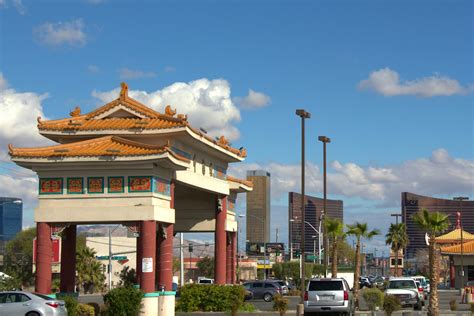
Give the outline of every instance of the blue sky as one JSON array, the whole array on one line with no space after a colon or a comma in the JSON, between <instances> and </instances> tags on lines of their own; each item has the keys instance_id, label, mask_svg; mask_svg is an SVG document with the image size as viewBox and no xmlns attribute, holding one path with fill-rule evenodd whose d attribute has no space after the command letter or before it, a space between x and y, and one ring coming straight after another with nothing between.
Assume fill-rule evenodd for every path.
<instances>
[{"instance_id":1,"label":"blue sky","mask_svg":"<svg viewBox=\"0 0 474 316\"><path fill-rule=\"evenodd\" d=\"M383 217L385 227L391 219L385 215L398 206L401 191L446 197L461 194L474 198L474 149L473 6L471 1L140 1L56 1L0 0L1 37L0 42L0 88L14 100L5 107L21 102L27 107L20 111L8 111L0 121L0 144L3 148L2 183L12 186L19 171L6 161L4 154L6 143L31 145L32 139L9 132L8 122L31 120L20 115L31 108L49 118L63 118L77 104L86 112L102 104L124 79L145 101L150 99L142 93L156 94L177 82L192 86L191 82L209 83L224 95L223 101L198 102L192 111L200 125L228 135L237 147L246 146L249 154L245 164L235 167L233 173L242 176L246 169L257 167L271 170L273 177L274 226L284 226L288 190L299 191L300 122L293 112L302 107L313 114L307 125L307 157L309 164L309 194L320 195L321 144L316 141L318 135L328 135L333 141L328 148L330 197L345 199L348 221L360 218L358 214L372 212L380 218L366 220L375 225ZM175 107L185 109L186 96L180 96ZM34 193L24 193L30 204L34 204ZM201 109L205 109L213 115L199 116ZM0 195L11 192L0 187ZM221 78L226 82L212 82ZM31 211L26 218L31 221Z\"/></svg>"}]
</instances>

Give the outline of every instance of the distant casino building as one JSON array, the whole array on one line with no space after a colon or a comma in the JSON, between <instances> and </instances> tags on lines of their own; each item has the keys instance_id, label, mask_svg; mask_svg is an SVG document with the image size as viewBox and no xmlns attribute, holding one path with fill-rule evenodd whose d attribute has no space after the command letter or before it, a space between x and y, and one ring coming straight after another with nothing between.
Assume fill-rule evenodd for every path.
<instances>
[{"instance_id":1,"label":"distant casino building","mask_svg":"<svg viewBox=\"0 0 474 316\"><path fill-rule=\"evenodd\" d=\"M253 191L246 193L246 208L247 212L246 225L246 240L252 243L259 243L270 242L270 191L271 177L270 173L264 170L249 170L247 173L247 180L253 182Z\"/></svg>"},{"instance_id":2,"label":"distant casino building","mask_svg":"<svg viewBox=\"0 0 474 316\"><path fill-rule=\"evenodd\" d=\"M301 239L301 194L293 192L289 192L289 247L289 251L293 248L293 257L299 251ZM324 199L306 195L305 216L305 221L309 223L314 227L319 230L319 220L323 209ZM315 244L313 236L318 235L307 223L305 226L305 254L313 254L314 248L318 249L319 245L317 237ZM338 218L343 221L343 200L333 200L327 199L327 208L328 216L332 218Z\"/></svg>"},{"instance_id":3,"label":"distant casino building","mask_svg":"<svg viewBox=\"0 0 474 316\"><path fill-rule=\"evenodd\" d=\"M16 234L22 230L22 219L23 207L21 199L8 197L0 197L0 245L7 241L13 238Z\"/></svg>"},{"instance_id":4,"label":"distant casino building","mask_svg":"<svg viewBox=\"0 0 474 316\"><path fill-rule=\"evenodd\" d=\"M406 224L409 241L406 250L406 258L409 259L415 257L417 250L427 248L425 240L425 233L421 231L412 218L413 215L424 208L431 212L435 212L438 211L449 215L450 226L446 232L456 229L456 212L461 211L462 225L464 231L471 233L474 233L474 201L462 201L462 210L461 210L460 201L423 196L407 192L402 192L401 197L402 221Z\"/></svg>"}]
</instances>

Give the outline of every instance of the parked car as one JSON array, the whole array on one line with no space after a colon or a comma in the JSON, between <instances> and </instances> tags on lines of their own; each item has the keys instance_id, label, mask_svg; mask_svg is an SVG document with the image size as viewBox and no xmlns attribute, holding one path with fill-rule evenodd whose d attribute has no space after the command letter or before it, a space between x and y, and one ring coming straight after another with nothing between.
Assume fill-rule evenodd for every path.
<instances>
[{"instance_id":1,"label":"parked car","mask_svg":"<svg viewBox=\"0 0 474 316\"><path fill-rule=\"evenodd\" d=\"M40 294L21 291L7 291L3 292L0 292L0 315L19 315L62 316L67 316L67 312L64 301L51 298L47 296Z\"/></svg>"},{"instance_id":2,"label":"parked car","mask_svg":"<svg viewBox=\"0 0 474 316\"><path fill-rule=\"evenodd\" d=\"M365 287L371 288L369 287L371 287L371 283L367 277L359 277L359 288L361 289Z\"/></svg>"},{"instance_id":3,"label":"parked car","mask_svg":"<svg viewBox=\"0 0 474 316\"><path fill-rule=\"evenodd\" d=\"M284 295L288 295L289 291L289 289L287 285L287 282L282 280L273 280L273 281L278 283L281 287L281 292L282 290L281 294Z\"/></svg>"},{"instance_id":4,"label":"parked car","mask_svg":"<svg viewBox=\"0 0 474 316\"><path fill-rule=\"evenodd\" d=\"M424 294L424 298L426 301L429 291L429 286L427 282L425 277L423 276L413 276L412 278L420 283L423 288Z\"/></svg>"},{"instance_id":5,"label":"parked car","mask_svg":"<svg viewBox=\"0 0 474 316\"><path fill-rule=\"evenodd\" d=\"M377 276L374 280L372 284L373 287L376 287L380 289L384 289L385 283L385 281L384 277L380 276Z\"/></svg>"},{"instance_id":6,"label":"parked car","mask_svg":"<svg viewBox=\"0 0 474 316\"><path fill-rule=\"evenodd\" d=\"M250 291L252 294L252 299L258 299L262 298L264 301L269 302L273 300L273 296L277 294L282 294L282 289L279 283L272 280L263 280L261 281L253 281L247 282L243 284L246 290Z\"/></svg>"},{"instance_id":7,"label":"parked car","mask_svg":"<svg viewBox=\"0 0 474 316\"><path fill-rule=\"evenodd\" d=\"M418 287L413 279L409 277L394 277L389 280L385 293L387 295L393 295L397 297L403 307L412 307L416 310L422 310L422 301L420 298Z\"/></svg>"},{"instance_id":8,"label":"parked car","mask_svg":"<svg viewBox=\"0 0 474 316\"><path fill-rule=\"evenodd\" d=\"M326 278L322 279L313 279L308 282L307 290L304 295L304 313L307 315L314 313L318 315L322 313L338 313L344 315L350 315L351 310L352 294L350 287L345 279L341 278Z\"/></svg>"}]
</instances>

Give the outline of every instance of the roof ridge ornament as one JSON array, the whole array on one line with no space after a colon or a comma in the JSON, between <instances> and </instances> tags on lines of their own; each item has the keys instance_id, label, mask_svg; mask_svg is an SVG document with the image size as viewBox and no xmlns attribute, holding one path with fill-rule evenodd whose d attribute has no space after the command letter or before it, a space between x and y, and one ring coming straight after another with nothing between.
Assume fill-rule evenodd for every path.
<instances>
[{"instance_id":1,"label":"roof ridge ornament","mask_svg":"<svg viewBox=\"0 0 474 316\"><path fill-rule=\"evenodd\" d=\"M229 143L229 141L224 137L226 136L220 136L218 139L218 144L223 146L227 146Z\"/></svg>"},{"instance_id":2,"label":"roof ridge ornament","mask_svg":"<svg viewBox=\"0 0 474 316\"><path fill-rule=\"evenodd\" d=\"M81 115L81 110L80 106L76 106L73 111L70 112L70 116L72 117L76 117Z\"/></svg>"},{"instance_id":3,"label":"roof ridge ornament","mask_svg":"<svg viewBox=\"0 0 474 316\"><path fill-rule=\"evenodd\" d=\"M168 116L174 117L174 116L176 113L176 108L173 110L170 105L167 105L165 108L165 114Z\"/></svg>"},{"instance_id":4,"label":"roof ridge ornament","mask_svg":"<svg viewBox=\"0 0 474 316\"><path fill-rule=\"evenodd\" d=\"M122 100L127 99L128 97L128 84L124 82L122 82L121 85L120 98L119 96L120 100Z\"/></svg>"}]
</instances>

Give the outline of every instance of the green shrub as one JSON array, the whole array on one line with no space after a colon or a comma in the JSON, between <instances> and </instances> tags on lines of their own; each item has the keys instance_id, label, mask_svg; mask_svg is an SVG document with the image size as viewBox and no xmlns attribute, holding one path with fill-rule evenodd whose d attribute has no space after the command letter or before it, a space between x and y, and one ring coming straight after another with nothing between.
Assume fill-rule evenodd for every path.
<instances>
[{"instance_id":1,"label":"green shrub","mask_svg":"<svg viewBox=\"0 0 474 316\"><path fill-rule=\"evenodd\" d=\"M138 289L131 287L117 287L104 295L104 302L107 307L107 314L115 316L131 316L136 315L140 312L141 306L141 302L144 295L142 291Z\"/></svg>"},{"instance_id":2,"label":"green shrub","mask_svg":"<svg viewBox=\"0 0 474 316\"><path fill-rule=\"evenodd\" d=\"M257 311L256 307L251 303L246 302L241 305L239 309L240 312L253 312Z\"/></svg>"},{"instance_id":3,"label":"green shrub","mask_svg":"<svg viewBox=\"0 0 474 316\"><path fill-rule=\"evenodd\" d=\"M86 304L89 305L93 307L95 315L100 315L101 309L98 303L93 302L90 302Z\"/></svg>"},{"instance_id":4,"label":"green shrub","mask_svg":"<svg viewBox=\"0 0 474 316\"><path fill-rule=\"evenodd\" d=\"M77 307L77 315L80 316L95 316L95 312L94 307L91 306L86 304L79 303Z\"/></svg>"},{"instance_id":5,"label":"green shrub","mask_svg":"<svg viewBox=\"0 0 474 316\"><path fill-rule=\"evenodd\" d=\"M396 296L392 295L385 295L384 300L383 306L384 310L387 315L387 316L391 316L393 312L401 309L401 305L399 300Z\"/></svg>"},{"instance_id":6,"label":"green shrub","mask_svg":"<svg viewBox=\"0 0 474 316\"><path fill-rule=\"evenodd\" d=\"M456 298L452 298L449 302L450 310L452 311L456 311L458 308L457 301L456 303Z\"/></svg>"},{"instance_id":7,"label":"green shrub","mask_svg":"<svg viewBox=\"0 0 474 316\"><path fill-rule=\"evenodd\" d=\"M206 312L231 311L234 316L244 303L245 289L241 286L209 285L190 284L181 288L180 297L176 307L177 311L188 312L204 311Z\"/></svg>"},{"instance_id":8,"label":"green shrub","mask_svg":"<svg viewBox=\"0 0 474 316\"><path fill-rule=\"evenodd\" d=\"M286 312L288 308L288 299L283 296L284 295L278 294L273 297L274 302L273 307L274 312L275 311L278 311L280 314L280 316L283 316Z\"/></svg>"},{"instance_id":9,"label":"green shrub","mask_svg":"<svg viewBox=\"0 0 474 316\"><path fill-rule=\"evenodd\" d=\"M382 291L381 291L377 288L369 288L362 291L362 295L370 310L372 311L376 310L376 307L382 307L383 305L384 299L384 295Z\"/></svg>"},{"instance_id":10,"label":"green shrub","mask_svg":"<svg viewBox=\"0 0 474 316\"><path fill-rule=\"evenodd\" d=\"M300 289L294 287L294 289L293 287L290 291L289 289L288 296L301 296L301 292Z\"/></svg>"},{"instance_id":11,"label":"green shrub","mask_svg":"<svg viewBox=\"0 0 474 316\"><path fill-rule=\"evenodd\" d=\"M61 294L57 294L57 298L64 301L68 314L68 316L76 316L77 314L77 310L78 302L76 298L70 295Z\"/></svg>"},{"instance_id":12,"label":"green shrub","mask_svg":"<svg viewBox=\"0 0 474 316\"><path fill-rule=\"evenodd\" d=\"M474 303L470 303L470 308L471 314L474 313Z\"/></svg>"}]
</instances>

